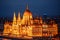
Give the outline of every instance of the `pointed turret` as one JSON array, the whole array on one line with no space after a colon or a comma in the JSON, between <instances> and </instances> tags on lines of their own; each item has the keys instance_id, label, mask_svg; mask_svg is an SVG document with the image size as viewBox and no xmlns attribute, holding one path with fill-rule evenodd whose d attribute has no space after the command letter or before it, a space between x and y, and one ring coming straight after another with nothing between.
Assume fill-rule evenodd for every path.
<instances>
[{"instance_id":1,"label":"pointed turret","mask_svg":"<svg viewBox=\"0 0 60 40\"><path fill-rule=\"evenodd\" d=\"M27 3L26 9L28 10L28 5Z\"/></svg>"},{"instance_id":2,"label":"pointed turret","mask_svg":"<svg viewBox=\"0 0 60 40\"><path fill-rule=\"evenodd\" d=\"M20 11L18 14L17 24L20 24L21 19L20 15Z\"/></svg>"},{"instance_id":3,"label":"pointed turret","mask_svg":"<svg viewBox=\"0 0 60 40\"><path fill-rule=\"evenodd\" d=\"M16 24L16 16L14 11L13 23L13 25Z\"/></svg>"},{"instance_id":4,"label":"pointed turret","mask_svg":"<svg viewBox=\"0 0 60 40\"><path fill-rule=\"evenodd\" d=\"M40 24L43 24L43 21L41 16L40 19Z\"/></svg>"}]
</instances>

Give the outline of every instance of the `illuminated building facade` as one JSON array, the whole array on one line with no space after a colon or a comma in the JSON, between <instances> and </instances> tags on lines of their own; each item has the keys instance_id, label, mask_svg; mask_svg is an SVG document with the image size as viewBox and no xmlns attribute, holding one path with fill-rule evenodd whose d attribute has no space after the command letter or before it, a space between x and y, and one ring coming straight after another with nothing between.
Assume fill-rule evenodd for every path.
<instances>
[{"instance_id":1,"label":"illuminated building facade","mask_svg":"<svg viewBox=\"0 0 60 40\"><path fill-rule=\"evenodd\" d=\"M53 21L50 22L50 24L47 24L45 21L44 23L42 17L38 18L37 16L35 19L33 19L32 14L29 10L28 7L28 5L24 13L22 18L20 17L20 13L18 13L18 17L17 18L14 11L14 13L13 22L7 22L4 24L4 28L3 35L7 36L20 37L25 37L23 36L32 37L36 37L34 36L38 37L37 36L39 37L48 36L46 37L50 36L54 36L58 34L58 29L57 24Z\"/></svg>"}]
</instances>

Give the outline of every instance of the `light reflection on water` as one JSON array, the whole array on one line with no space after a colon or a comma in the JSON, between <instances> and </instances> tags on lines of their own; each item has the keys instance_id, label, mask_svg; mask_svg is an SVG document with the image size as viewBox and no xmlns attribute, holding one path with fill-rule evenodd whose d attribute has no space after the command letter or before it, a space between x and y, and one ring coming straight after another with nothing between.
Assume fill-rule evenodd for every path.
<instances>
[{"instance_id":1,"label":"light reflection on water","mask_svg":"<svg viewBox=\"0 0 60 40\"><path fill-rule=\"evenodd\" d=\"M0 40L19 40L17 39L12 39L0 38ZM26 40L28 39L23 39ZM21 40L21 39L20 38L20 40Z\"/></svg>"},{"instance_id":2,"label":"light reflection on water","mask_svg":"<svg viewBox=\"0 0 60 40\"><path fill-rule=\"evenodd\" d=\"M26 40L60 40L60 38L50 38L52 39L48 38L50 39L47 38L45 39L23 39ZM4 38L0 38L0 40L18 40L18 39L10 39ZM22 40L20 38L19 40Z\"/></svg>"},{"instance_id":3,"label":"light reflection on water","mask_svg":"<svg viewBox=\"0 0 60 40\"><path fill-rule=\"evenodd\" d=\"M14 39L16 38L11 39L7 39L10 37L6 38L2 37L4 38L0 38L0 40L60 40L60 37L52 38L53 37L46 38L48 37L40 37L42 38L39 37L31 39L32 38L28 39L16 39L18 38Z\"/></svg>"},{"instance_id":4,"label":"light reflection on water","mask_svg":"<svg viewBox=\"0 0 60 40\"><path fill-rule=\"evenodd\" d=\"M0 40L13 40L11 39L1 38Z\"/></svg>"}]
</instances>

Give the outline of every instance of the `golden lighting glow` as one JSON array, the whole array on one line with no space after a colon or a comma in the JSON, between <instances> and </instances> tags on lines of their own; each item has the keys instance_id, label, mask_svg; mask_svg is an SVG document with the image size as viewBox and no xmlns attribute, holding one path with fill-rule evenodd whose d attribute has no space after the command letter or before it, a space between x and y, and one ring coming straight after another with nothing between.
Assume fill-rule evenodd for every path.
<instances>
[{"instance_id":1,"label":"golden lighting glow","mask_svg":"<svg viewBox=\"0 0 60 40\"><path fill-rule=\"evenodd\" d=\"M24 13L23 18L20 17L20 11L18 14L18 19L16 16L14 11L13 22L12 23L6 22L4 25L4 30L3 35L6 36L19 37L29 37L27 38L31 37L40 36L38 37L47 36L53 36L58 34L57 24L56 23L48 24L45 22L44 23L41 16L39 19L33 19L32 14L28 9L28 5L27 8Z\"/></svg>"}]
</instances>

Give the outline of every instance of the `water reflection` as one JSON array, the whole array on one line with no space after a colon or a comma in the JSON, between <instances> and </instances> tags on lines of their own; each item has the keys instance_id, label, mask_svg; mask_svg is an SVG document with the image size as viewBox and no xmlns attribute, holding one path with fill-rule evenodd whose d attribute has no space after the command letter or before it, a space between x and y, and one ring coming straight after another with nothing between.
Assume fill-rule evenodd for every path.
<instances>
[{"instance_id":1,"label":"water reflection","mask_svg":"<svg viewBox=\"0 0 60 40\"><path fill-rule=\"evenodd\" d=\"M0 38L0 40L60 40L60 38L46 38L34 39L10 39L4 38Z\"/></svg>"},{"instance_id":2,"label":"water reflection","mask_svg":"<svg viewBox=\"0 0 60 40\"><path fill-rule=\"evenodd\" d=\"M1 40L13 40L11 39L1 38Z\"/></svg>"}]
</instances>

